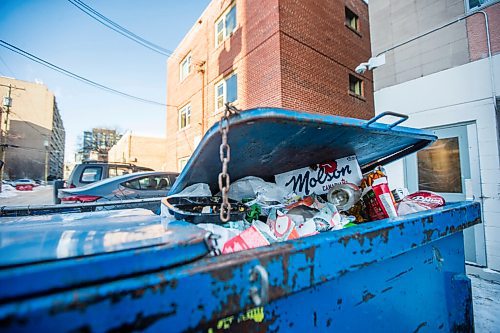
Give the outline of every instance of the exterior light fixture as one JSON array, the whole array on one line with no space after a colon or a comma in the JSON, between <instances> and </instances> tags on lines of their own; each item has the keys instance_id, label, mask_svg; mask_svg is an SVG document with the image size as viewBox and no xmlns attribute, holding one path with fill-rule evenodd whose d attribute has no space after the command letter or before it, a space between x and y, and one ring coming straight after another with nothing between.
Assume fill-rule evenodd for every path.
<instances>
[{"instance_id":1,"label":"exterior light fixture","mask_svg":"<svg viewBox=\"0 0 500 333\"><path fill-rule=\"evenodd\" d=\"M359 74L362 74L366 72L366 70L372 70L376 68L385 64L385 53L384 53L375 57L371 57L367 62L362 63L355 68L355 72Z\"/></svg>"}]
</instances>

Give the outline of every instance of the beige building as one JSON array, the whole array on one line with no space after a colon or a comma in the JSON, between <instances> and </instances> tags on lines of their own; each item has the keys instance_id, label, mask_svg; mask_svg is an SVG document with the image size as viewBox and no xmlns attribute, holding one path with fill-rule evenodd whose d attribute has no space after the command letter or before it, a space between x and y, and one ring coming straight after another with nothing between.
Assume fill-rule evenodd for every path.
<instances>
[{"instance_id":1,"label":"beige building","mask_svg":"<svg viewBox=\"0 0 500 333\"><path fill-rule=\"evenodd\" d=\"M39 179L63 178L63 170L65 135L65 131L54 94L43 84L28 82L0 76L0 94L2 98L9 96L10 90L11 104L9 108L3 106L1 128L3 149L5 149L5 165L3 169L4 179L28 178Z\"/></svg>"},{"instance_id":2,"label":"beige building","mask_svg":"<svg viewBox=\"0 0 500 333\"><path fill-rule=\"evenodd\" d=\"M148 167L155 170L172 171L170 170L165 170L165 165L166 161L164 153L166 145L166 139L164 138L137 136L129 132L122 136L120 140L108 151L108 162L132 163L138 166Z\"/></svg>"}]
</instances>

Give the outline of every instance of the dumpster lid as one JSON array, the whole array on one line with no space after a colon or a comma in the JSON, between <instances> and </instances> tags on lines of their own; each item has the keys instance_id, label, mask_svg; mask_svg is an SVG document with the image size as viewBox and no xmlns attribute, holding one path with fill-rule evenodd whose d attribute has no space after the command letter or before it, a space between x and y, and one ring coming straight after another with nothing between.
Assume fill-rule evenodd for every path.
<instances>
[{"instance_id":1,"label":"dumpster lid","mask_svg":"<svg viewBox=\"0 0 500 333\"><path fill-rule=\"evenodd\" d=\"M233 115L229 120L230 128L228 138L230 149L230 161L227 169L232 182L246 176L257 176L269 181L274 181L274 175L319 163L325 162L355 154L363 172L368 171L376 166L391 162L421 149L435 141L437 137L429 132L422 130L397 126L402 120L389 125L376 122L380 115L370 121L329 115L314 114L278 108L256 108ZM218 175L221 171L219 148L221 143L221 136L218 122L208 130L168 194L176 194L188 186L197 183L207 183L214 192L218 192Z\"/></svg>"},{"instance_id":2,"label":"dumpster lid","mask_svg":"<svg viewBox=\"0 0 500 333\"><path fill-rule=\"evenodd\" d=\"M125 209L119 210L85 213L79 213L0 218L0 268L52 260L82 257L127 250L165 245L172 247L182 244L203 242L206 231L198 228L189 229L187 225L177 230L166 229L162 226L160 216L153 214L149 209ZM186 227L190 231L183 231Z\"/></svg>"},{"instance_id":3,"label":"dumpster lid","mask_svg":"<svg viewBox=\"0 0 500 333\"><path fill-rule=\"evenodd\" d=\"M206 231L186 222L178 221L169 224L167 228L163 227L160 217L145 209L126 209L121 210L98 212L32 216L17 218L0 218L0 285L6 285L10 288L0 288L0 301L44 293L54 290L62 290L101 281L112 280L145 272L155 271L190 262L205 256L210 252L208 235Z\"/></svg>"}]
</instances>

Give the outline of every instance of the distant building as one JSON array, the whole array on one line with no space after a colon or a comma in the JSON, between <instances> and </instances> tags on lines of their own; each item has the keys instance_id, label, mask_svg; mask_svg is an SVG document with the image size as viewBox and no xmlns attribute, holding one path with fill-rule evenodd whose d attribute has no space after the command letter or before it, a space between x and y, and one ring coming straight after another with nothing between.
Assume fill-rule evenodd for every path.
<instances>
[{"instance_id":1,"label":"distant building","mask_svg":"<svg viewBox=\"0 0 500 333\"><path fill-rule=\"evenodd\" d=\"M89 160L108 161L108 153L109 149L119 141L122 135L116 132L116 130L111 129L99 128L95 128L90 131L84 131L83 136L82 148L78 151L76 159L79 162Z\"/></svg>"},{"instance_id":2,"label":"distant building","mask_svg":"<svg viewBox=\"0 0 500 333\"><path fill-rule=\"evenodd\" d=\"M164 138L147 137L134 135L129 132L122 136L120 140L108 151L108 158L109 162L129 163L144 167L148 167L160 171L171 171L165 169L166 160L164 153L166 145L166 139Z\"/></svg>"},{"instance_id":3,"label":"distant building","mask_svg":"<svg viewBox=\"0 0 500 333\"><path fill-rule=\"evenodd\" d=\"M10 84L12 102L8 118L8 124L5 123L7 107L3 107L1 127L2 137L2 143L6 146L5 155L4 178L9 179L26 178L41 179L63 178L63 168L65 141L65 132L64 127L54 94L43 84L28 82L0 76L0 97L8 96Z\"/></svg>"},{"instance_id":4,"label":"distant building","mask_svg":"<svg viewBox=\"0 0 500 333\"><path fill-rule=\"evenodd\" d=\"M361 77L354 70L358 64L370 57L370 34L368 22L368 6L363 0L276 0L260 1L238 0L213 0L170 57L167 66L167 169L180 171L209 127L220 119L225 103L229 102L241 109L260 107L280 107L325 114L330 114L367 119L373 116L373 91L371 73Z\"/></svg>"},{"instance_id":5,"label":"distant building","mask_svg":"<svg viewBox=\"0 0 500 333\"><path fill-rule=\"evenodd\" d=\"M500 270L500 160L499 156L500 92L500 2L493 0L449 0L427 1L401 0L369 0L373 55L386 52L386 64L374 70L375 100L376 114L388 110L409 115L409 120L404 125L432 130L440 138L435 144L389 167L393 186L406 186L411 191L428 190L440 193L449 202L469 199L481 202L483 223L465 230L465 260L474 264ZM491 46L489 53L487 40Z\"/></svg>"}]
</instances>

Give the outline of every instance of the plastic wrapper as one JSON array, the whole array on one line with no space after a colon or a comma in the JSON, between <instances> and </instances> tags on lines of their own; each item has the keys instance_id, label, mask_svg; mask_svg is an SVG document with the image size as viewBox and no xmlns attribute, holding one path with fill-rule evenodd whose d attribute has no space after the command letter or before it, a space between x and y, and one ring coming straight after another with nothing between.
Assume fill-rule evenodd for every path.
<instances>
[{"instance_id":1,"label":"plastic wrapper","mask_svg":"<svg viewBox=\"0 0 500 333\"><path fill-rule=\"evenodd\" d=\"M198 183L196 184L190 185L180 192L176 194L169 196L170 197L208 197L212 196L212 194L208 185L209 184L202 183Z\"/></svg>"},{"instance_id":2,"label":"plastic wrapper","mask_svg":"<svg viewBox=\"0 0 500 333\"><path fill-rule=\"evenodd\" d=\"M271 231L278 241L282 241L292 239L300 237L295 228L295 224L290 216L284 213L279 210L274 210L269 216L267 220L267 224Z\"/></svg>"},{"instance_id":3,"label":"plastic wrapper","mask_svg":"<svg viewBox=\"0 0 500 333\"><path fill-rule=\"evenodd\" d=\"M221 252L222 252L224 245L228 240L238 236L241 232L240 230L224 227L216 224L208 223L201 223L196 226L215 234L214 235L218 236L216 248Z\"/></svg>"},{"instance_id":4,"label":"plastic wrapper","mask_svg":"<svg viewBox=\"0 0 500 333\"><path fill-rule=\"evenodd\" d=\"M440 196L435 193L428 191L421 191L414 193L407 196L399 203L398 208L398 215L405 215L418 212L436 208L439 207L444 206L445 202L444 198Z\"/></svg>"},{"instance_id":5,"label":"plastic wrapper","mask_svg":"<svg viewBox=\"0 0 500 333\"><path fill-rule=\"evenodd\" d=\"M388 181L384 171L382 167L378 167L367 175L366 175L361 184L363 191L362 199L368 216L371 221L398 216L396 208L396 204L393 196L389 188Z\"/></svg>"},{"instance_id":6,"label":"plastic wrapper","mask_svg":"<svg viewBox=\"0 0 500 333\"><path fill-rule=\"evenodd\" d=\"M248 176L238 180L231 184L228 194L229 198L237 201L241 201L245 199L251 199L258 198L258 201L263 202L277 202L282 203L288 192L274 183L266 182L260 178L252 176Z\"/></svg>"},{"instance_id":7,"label":"plastic wrapper","mask_svg":"<svg viewBox=\"0 0 500 333\"><path fill-rule=\"evenodd\" d=\"M231 253L254 248L262 246L270 245L271 243L266 237L260 229L254 225L253 225L241 233L237 236L230 239L223 245L222 252L224 254Z\"/></svg>"}]
</instances>

